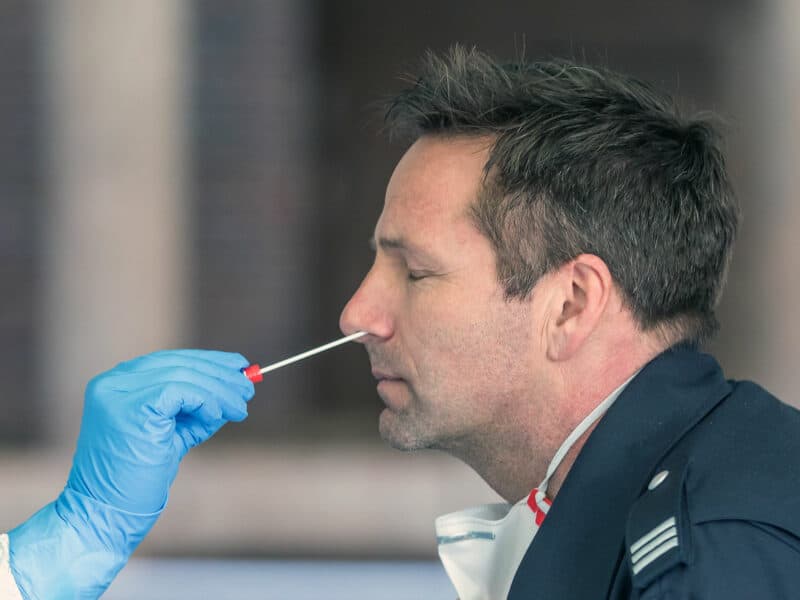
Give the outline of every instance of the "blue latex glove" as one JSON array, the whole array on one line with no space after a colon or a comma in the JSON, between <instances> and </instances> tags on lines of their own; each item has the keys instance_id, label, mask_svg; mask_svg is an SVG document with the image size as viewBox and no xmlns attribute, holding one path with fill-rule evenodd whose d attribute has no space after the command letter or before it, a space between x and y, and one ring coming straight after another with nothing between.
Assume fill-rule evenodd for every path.
<instances>
[{"instance_id":1,"label":"blue latex glove","mask_svg":"<svg viewBox=\"0 0 800 600\"><path fill-rule=\"evenodd\" d=\"M247 415L247 402L254 394L253 384L239 371L249 363L241 355L210 351L186 350L157 352L121 364L93 379L87 386L83 418L71 471L63 494L10 533L10 566L25 599L97 598L102 594L163 510L181 458L193 447L208 439L227 421L242 421Z\"/></svg>"}]
</instances>

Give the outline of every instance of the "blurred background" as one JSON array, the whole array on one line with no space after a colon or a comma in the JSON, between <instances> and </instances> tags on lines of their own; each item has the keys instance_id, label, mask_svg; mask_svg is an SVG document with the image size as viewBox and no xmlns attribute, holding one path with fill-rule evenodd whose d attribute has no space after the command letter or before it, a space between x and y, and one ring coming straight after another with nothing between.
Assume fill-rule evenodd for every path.
<instances>
[{"instance_id":1,"label":"blurred background","mask_svg":"<svg viewBox=\"0 0 800 600\"><path fill-rule=\"evenodd\" d=\"M426 48L443 49L457 41L506 58L570 57L623 70L672 93L688 111L710 110L723 118L730 169L745 216L720 315L723 329L711 346L731 377L757 379L786 401L798 405L800 321L794 311L800 292L799 239L800 73L800 4L793 0L539 1L492 3L475 1L172 0L94 0L50 1L0 0L0 391L0 530L6 530L55 497L65 480L80 420L83 388L90 377L134 355L165 347L201 347L238 351L263 365L339 337L338 314L372 262L367 242L381 208L385 183L404 148L382 138L379 100L404 87L400 75L413 72ZM110 595L173 577L162 565L182 565L198 586L197 568L245 569L257 590L264 573L292 573L285 597L300 598L298 575L290 569L265 570L277 560L406 569L377 576L385 595L389 578L426 584L397 597L453 597L435 563L434 516L495 498L475 474L453 459L432 452L411 456L385 449L376 432L379 403L363 348L352 344L280 371L260 384L246 423L230 426L185 460L166 512ZM186 586L163 597L192 597ZM239 590L237 597L267 597Z\"/></svg>"}]
</instances>

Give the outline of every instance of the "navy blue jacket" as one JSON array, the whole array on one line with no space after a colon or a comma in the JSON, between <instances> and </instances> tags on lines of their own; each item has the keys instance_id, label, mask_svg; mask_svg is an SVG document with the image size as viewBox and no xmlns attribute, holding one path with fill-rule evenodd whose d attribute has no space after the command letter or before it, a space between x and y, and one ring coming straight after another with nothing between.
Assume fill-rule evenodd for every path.
<instances>
[{"instance_id":1,"label":"navy blue jacket","mask_svg":"<svg viewBox=\"0 0 800 600\"><path fill-rule=\"evenodd\" d=\"M736 600L800 598L800 411L782 403L754 383L726 381L714 358L685 347L677 347L658 356L633 379L588 438L515 576L508 600L630 599L649 600L685 599Z\"/></svg>"}]
</instances>

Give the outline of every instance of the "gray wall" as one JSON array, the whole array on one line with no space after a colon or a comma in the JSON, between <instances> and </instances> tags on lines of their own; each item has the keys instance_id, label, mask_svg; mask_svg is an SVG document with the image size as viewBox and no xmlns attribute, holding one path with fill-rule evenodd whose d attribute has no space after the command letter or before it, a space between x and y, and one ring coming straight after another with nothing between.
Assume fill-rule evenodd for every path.
<instances>
[{"instance_id":1,"label":"gray wall","mask_svg":"<svg viewBox=\"0 0 800 600\"><path fill-rule=\"evenodd\" d=\"M12 524L57 492L66 475L86 378L131 353L166 345L187 345L239 351L264 364L338 337L338 313L370 265L367 242L381 208L386 180L403 149L381 137L379 100L404 85L397 74L411 71L426 48L443 49L458 40L512 59L524 45L527 57L572 56L626 70L672 92L685 108L716 110L726 121L729 166L743 205L744 223L721 310L722 330L712 346L731 376L754 378L795 404L800 377L793 358L800 339L800 322L793 310L800 288L796 228L799 222L796 107L800 105L800 20L794 0L675 1L668 3L604 1L486 3L468 0L458 2L188 1L172 3L80 0L67 4L0 0L0 272L5 286L0 297L0 477L18 482L0 508L0 530ZM278 372L260 385L247 423L228 428L184 464L167 513L144 545L144 551L176 553L413 554L431 552L429 517L482 499L481 483L451 460L436 456L406 457L381 449L375 428L379 406L364 350L352 345ZM94 259L121 249L126 248L114 281L127 285L146 259L145 294L91 293L98 310L87 310L80 300L103 270ZM143 125L134 128L118 105L91 90L110 73L157 104L165 126L156 127L144 101L131 112ZM92 190L97 180L110 182L104 198L114 200L126 224L151 222L152 226L120 227L119 245L93 233L100 213L80 190ZM74 134L136 150L82 163L85 142L65 143L65 126ZM154 181L172 209L171 228L161 228L152 202ZM148 149L169 154L138 179L121 158L136 156L139 167L148 164ZM71 250L53 251L54 231L91 249L86 258ZM359 501L369 495L385 510L365 512ZM302 525L280 517L304 506ZM89 102L75 102L75 93L100 102L103 119ZM175 76L152 88L166 63ZM137 88L124 60L132 61L143 87ZM325 495L329 512L314 510L318 496ZM58 10L72 10L73 20L53 19ZM60 46L68 24L73 47ZM366 530L347 540L348 531L366 523ZM171 249L152 255L153 242ZM404 519L384 523L393 510ZM226 514L207 519L222 504ZM111 327L108 315L123 319Z\"/></svg>"}]
</instances>

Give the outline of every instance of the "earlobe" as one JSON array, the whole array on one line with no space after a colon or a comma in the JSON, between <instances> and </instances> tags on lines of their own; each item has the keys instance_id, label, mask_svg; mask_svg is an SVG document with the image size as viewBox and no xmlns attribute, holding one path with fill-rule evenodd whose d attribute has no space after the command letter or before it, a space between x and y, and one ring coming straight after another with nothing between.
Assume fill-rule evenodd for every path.
<instances>
[{"instance_id":1,"label":"earlobe","mask_svg":"<svg viewBox=\"0 0 800 600\"><path fill-rule=\"evenodd\" d=\"M547 337L547 356L556 362L565 360L577 353L598 325L608 301L610 291L613 280L607 267L602 259L594 255L580 255L557 271L554 282L557 297L553 303L553 313L549 315Z\"/></svg>"}]
</instances>

